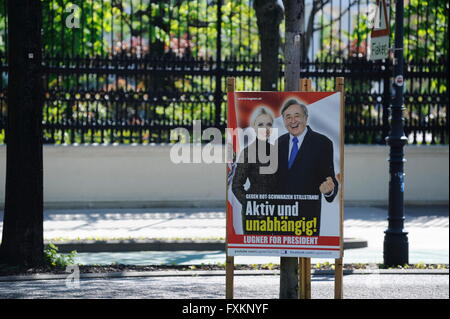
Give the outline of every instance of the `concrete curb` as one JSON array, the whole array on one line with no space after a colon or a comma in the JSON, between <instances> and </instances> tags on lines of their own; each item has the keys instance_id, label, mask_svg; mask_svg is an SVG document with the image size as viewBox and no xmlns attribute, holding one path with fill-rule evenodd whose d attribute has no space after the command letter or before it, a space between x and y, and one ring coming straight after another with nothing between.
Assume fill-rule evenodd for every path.
<instances>
[{"instance_id":1,"label":"concrete curb","mask_svg":"<svg viewBox=\"0 0 450 319\"><path fill-rule=\"evenodd\" d=\"M163 271L131 272L92 273L80 274L80 279L109 278L128 278L151 277L186 277L219 276L225 276L225 270L188 270L184 271L168 270ZM390 270L381 269L369 270L344 270L344 275L431 275L449 275L449 269L394 269ZM70 273L65 274L40 274L26 275L4 276L0 276L0 282L17 281L52 280L64 280L68 277ZM261 275L278 276L280 270L234 270L235 276L257 276ZM334 276L334 270L312 270L312 276Z\"/></svg>"},{"instance_id":2,"label":"concrete curb","mask_svg":"<svg viewBox=\"0 0 450 319\"><path fill-rule=\"evenodd\" d=\"M75 250L79 253L89 252L93 253L98 252L125 252L148 251L204 251L225 250L225 242L220 240L214 241L203 241L187 239L173 241L155 240L131 240L126 240L79 241L67 242L56 242L55 245L59 248L59 252L64 253L68 253ZM364 248L368 246L367 241L362 239L348 238L344 238L344 249L351 249Z\"/></svg>"}]
</instances>

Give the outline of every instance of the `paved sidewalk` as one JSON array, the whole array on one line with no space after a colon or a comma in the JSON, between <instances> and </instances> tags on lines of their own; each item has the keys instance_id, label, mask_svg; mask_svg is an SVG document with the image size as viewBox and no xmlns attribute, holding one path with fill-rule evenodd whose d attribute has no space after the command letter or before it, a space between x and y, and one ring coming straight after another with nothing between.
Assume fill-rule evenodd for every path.
<instances>
[{"instance_id":1,"label":"paved sidewalk","mask_svg":"<svg viewBox=\"0 0 450 319\"><path fill-rule=\"evenodd\" d=\"M73 282L68 282L64 279L60 280L44 280L0 282L0 299L5 298L117 298L202 299L208 298L221 299L225 298L225 278L223 274L210 275L166 276L154 273L153 276L143 277L93 278L80 278L79 287L74 286ZM449 299L449 277L448 272L439 274L433 272L417 274L412 273L406 274L383 274L377 273L344 275L344 299ZM262 299L279 299L279 275L268 271L268 275L252 275L250 270L247 274L235 276L234 282L235 298ZM312 275L312 299L333 299L334 287L334 277L329 275Z\"/></svg>"},{"instance_id":2,"label":"paved sidewalk","mask_svg":"<svg viewBox=\"0 0 450 319\"><path fill-rule=\"evenodd\" d=\"M146 239L181 240L222 240L225 236L225 212L221 209L190 208L184 209L180 208L152 209L93 209L71 210L46 210L44 216L44 236L47 241L73 240ZM406 229L409 233L410 254L415 257L409 262L442 263L448 263L449 241L449 223L448 206L424 206L420 207L406 207ZM377 207L345 207L344 238L359 238L368 241L368 248L349 250L346 256L358 255L350 259L354 263L359 257L360 262L381 262L382 256L384 233L387 227L387 209ZM2 228L3 214L0 212L0 232ZM222 258L221 254L213 253L215 257Z\"/></svg>"},{"instance_id":3,"label":"paved sidewalk","mask_svg":"<svg viewBox=\"0 0 450 319\"><path fill-rule=\"evenodd\" d=\"M219 209L105 209L93 210L50 210L45 212L44 230L46 240L67 239L157 238L164 239L216 239L225 237L225 213ZM55 280L36 280L0 281L0 298L180 298L185 299L224 298L225 280L223 273L210 272L207 276L197 273L180 275L155 272L145 277L81 278L78 288L66 284L66 276ZM449 272L425 271L419 274L409 270L406 274L374 272L364 274L345 274L344 279L344 297L350 299L374 298L379 299L449 299ZM449 240L449 226L448 207L413 207L406 209L406 228L409 232L410 262L418 261L448 263ZM345 207L344 236L366 239L370 247L345 251L344 262L382 262L383 233L387 226L386 209L373 207ZM199 263L224 262L224 251L196 252L193 256L188 252L138 252L133 256L128 255L115 259L114 253L96 253L86 259L100 264L128 260L131 264L180 263L194 264ZM255 271L235 276L235 298L279 299L279 272L269 272L263 275ZM314 299L333 298L333 275L315 274L312 278L312 295ZM236 257L235 263L276 263L280 258L260 257ZM3 218L0 213L0 231Z\"/></svg>"},{"instance_id":4,"label":"paved sidewalk","mask_svg":"<svg viewBox=\"0 0 450 319\"><path fill-rule=\"evenodd\" d=\"M62 238L66 239L113 238L193 238L206 239L211 238L216 239L225 237L225 212L221 209L183 208L161 209L150 208L152 209L95 209L73 210L47 210L44 214L44 230L46 239ZM427 233L426 237L420 239L423 245L427 246L434 229L447 229L448 235L449 222L448 207L440 206L430 206L428 207L416 207L406 208L406 229L413 233L419 229ZM345 207L345 237L354 237L362 231L364 235L368 229L387 229L387 210L383 208L371 207ZM0 218L1 223L4 218Z\"/></svg>"}]
</instances>

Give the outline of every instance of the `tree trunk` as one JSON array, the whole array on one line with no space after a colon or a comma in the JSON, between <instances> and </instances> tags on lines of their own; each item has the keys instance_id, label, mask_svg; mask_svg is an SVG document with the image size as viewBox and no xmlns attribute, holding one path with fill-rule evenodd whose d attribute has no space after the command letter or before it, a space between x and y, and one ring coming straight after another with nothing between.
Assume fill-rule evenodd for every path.
<instances>
[{"instance_id":1,"label":"tree trunk","mask_svg":"<svg viewBox=\"0 0 450 319\"><path fill-rule=\"evenodd\" d=\"M312 3L312 7L311 12L306 23L306 30L303 37L304 41L301 48L301 53L300 57L302 62L307 61L308 59L308 52L311 44L312 38L314 31L314 22L316 14L326 5L331 1L329 0L314 0ZM312 60L314 60L314 56L313 55Z\"/></svg>"},{"instance_id":2,"label":"tree trunk","mask_svg":"<svg viewBox=\"0 0 450 319\"><path fill-rule=\"evenodd\" d=\"M304 46L304 0L284 0L285 10L285 91L297 91L299 88L300 71L301 51L301 47Z\"/></svg>"},{"instance_id":3,"label":"tree trunk","mask_svg":"<svg viewBox=\"0 0 450 319\"><path fill-rule=\"evenodd\" d=\"M284 0L285 12L285 91L299 91L300 69L300 51L302 44L302 36L304 33L304 0ZM280 264L280 299L298 299L298 259L291 257L281 257Z\"/></svg>"},{"instance_id":4,"label":"tree trunk","mask_svg":"<svg viewBox=\"0 0 450 319\"><path fill-rule=\"evenodd\" d=\"M279 27L283 17L283 7L275 0L255 0L253 5L256 13L259 36L261 47L261 91L275 91L277 87L277 83L279 75L279 62L280 34Z\"/></svg>"},{"instance_id":5,"label":"tree trunk","mask_svg":"<svg viewBox=\"0 0 450 319\"><path fill-rule=\"evenodd\" d=\"M312 37L314 30L314 22L315 16L317 12L317 0L315 0L314 2L313 0L311 12L308 18L304 39L304 44L301 48L301 55L300 57L302 62L307 60L308 56L308 52L312 38Z\"/></svg>"},{"instance_id":6,"label":"tree trunk","mask_svg":"<svg viewBox=\"0 0 450 319\"><path fill-rule=\"evenodd\" d=\"M2 243L0 249L0 258L2 263L24 266L34 266L42 264L43 260L43 169L42 146L42 88L41 65L42 58L41 41L41 1L31 0L8 0L8 33L9 45L8 56L9 62L8 95L8 120L6 130L7 158L6 169L6 185L5 204Z\"/></svg>"}]
</instances>

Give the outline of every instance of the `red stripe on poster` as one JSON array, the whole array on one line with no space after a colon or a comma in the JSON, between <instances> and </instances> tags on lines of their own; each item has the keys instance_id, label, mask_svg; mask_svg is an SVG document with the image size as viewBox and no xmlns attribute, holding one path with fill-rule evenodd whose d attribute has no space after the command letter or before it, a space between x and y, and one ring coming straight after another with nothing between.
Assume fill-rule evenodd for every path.
<instances>
[{"instance_id":1,"label":"red stripe on poster","mask_svg":"<svg viewBox=\"0 0 450 319\"><path fill-rule=\"evenodd\" d=\"M300 247L277 247L269 246L265 247L243 246L239 246L229 245L228 248L237 249L235 248L248 249L263 249L282 250L322 250L337 251L341 249L339 248L318 248L310 247L306 248Z\"/></svg>"},{"instance_id":2,"label":"red stripe on poster","mask_svg":"<svg viewBox=\"0 0 450 319\"><path fill-rule=\"evenodd\" d=\"M277 235L272 234L268 235L237 235L234 238L233 244L265 244L270 243L275 244L298 245L307 245L330 246L340 246L340 236L299 236ZM280 239L278 240L273 240L274 236Z\"/></svg>"},{"instance_id":3,"label":"red stripe on poster","mask_svg":"<svg viewBox=\"0 0 450 319\"><path fill-rule=\"evenodd\" d=\"M227 127L231 129L236 129L237 127L236 107L235 106L235 93L233 92L229 92L227 93L228 105L228 112ZM229 131L228 133L232 133L232 136L228 137L232 143L234 152L237 152L238 148L238 140L237 135Z\"/></svg>"}]
</instances>

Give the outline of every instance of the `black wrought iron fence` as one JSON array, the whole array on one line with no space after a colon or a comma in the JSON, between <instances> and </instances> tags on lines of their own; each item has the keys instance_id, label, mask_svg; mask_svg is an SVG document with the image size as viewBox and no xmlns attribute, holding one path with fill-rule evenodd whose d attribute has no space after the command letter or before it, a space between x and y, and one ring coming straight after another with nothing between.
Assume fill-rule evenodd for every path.
<instances>
[{"instance_id":1,"label":"black wrought iron fence","mask_svg":"<svg viewBox=\"0 0 450 319\"><path fill-rule=\"evenodd\" d=\"M177 127L192 128L192 120L201 120L203 126L226 128L225 77L236 76L238 90L260 90L259 41L255 15L251 0L71 0L44 0L43 4L44 70L45 102L43 112L45 143L63 144L86 143L157 143L170 142L170 130ZM391 61L367 61L369 21L374 12L375 0L306 0L306 35L308 40L302 64L302 77L312 78L316 90L334 90L334 77L343 76L346 80L346 143L383 143L389 131L389 108L391 96ZM411 143L448 144L448 2L441 0L429 0L427 6L416 0L411 0L406 7L405 26L406 85L405 90L405 131ZM7 76L7 29L6 0L0 0L0 143L5 143ZM279 71L280 77L277 89L283 91L282 67Z\"/></svg>"}]
</instances>

